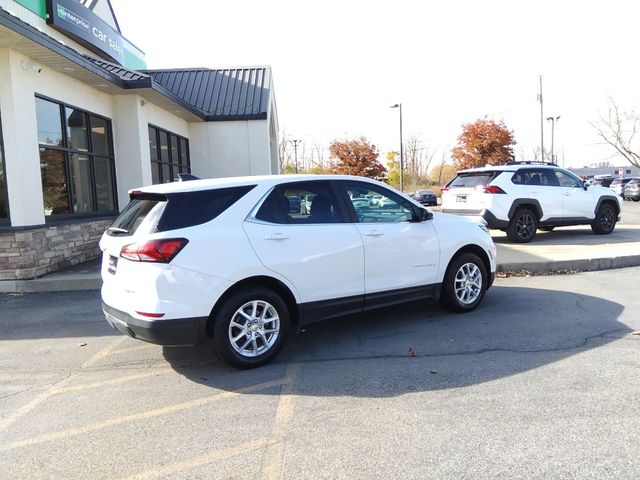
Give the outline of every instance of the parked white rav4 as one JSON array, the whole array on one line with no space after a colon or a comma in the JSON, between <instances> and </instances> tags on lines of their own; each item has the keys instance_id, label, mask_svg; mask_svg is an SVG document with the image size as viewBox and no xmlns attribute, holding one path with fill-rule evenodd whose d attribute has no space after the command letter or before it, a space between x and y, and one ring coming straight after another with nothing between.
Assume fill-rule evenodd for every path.
<instances>
[{"instance_id":1,"label":"parked white rav4","mask_svg":"<svg viewBox=\"0 0 640 480\"><path fill-rule=\"evenodd\" d=\"M612 232L622 212L622 199L607 188L590 185L572 173L553 164L537 162L514 162L509 164L463 170L442 189L442 212L484 219L488 228L505 230L510 241L519 243L530 242L534 237L537 229L551 232L555 227L588 224L596 234L608 234Z\"/></svg>"},{"instance_id":2,"label":"parked white rav4","mask_svg":"<svg viewBox=\"0 0 640 480\"><path fill-rule=\"evenodd\" d=\"M282 347L290 327L423 298L437 298L452 311L471 311L481 302L495 275L496 249L485 227L459 217L432 213L389 186L369 179L345 176L267 176L190 181L151 186L130 192L131 201L101 239L103 308L107 321L120 332L145 341L167 345L191 345L210 336L218 356L239 369L261 365L272 359ZM290 212L290 197L312 198L309 212ZM354 205L351 198L360 198L379 195L390 200L383 205Z\"/></svg>"}]
</instances>

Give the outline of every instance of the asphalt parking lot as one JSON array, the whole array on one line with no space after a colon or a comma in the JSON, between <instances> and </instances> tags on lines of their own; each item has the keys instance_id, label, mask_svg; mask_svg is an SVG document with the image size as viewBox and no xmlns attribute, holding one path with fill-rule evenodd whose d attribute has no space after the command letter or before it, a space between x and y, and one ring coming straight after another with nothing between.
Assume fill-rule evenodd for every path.
<instances>
[{"instance_id":1,"label":"asphalt parking lot","mask_svg":"<svg viewBox=\"0 0 640 480\"><path fill-rule=\"evenodd\" d=\"M280 478L289 479L428 478L627 479L640 477L638 457L640 369L638 360L640 323L637 284L640 267L560 276L498 279L480 309L467 315L452 314L429 302L314 325L307 333L294 335L275 363L252 371L234 371L214 358L208 348L163 348L122 337L107 326L101 314L98 291L0 295L0 470L7 479Z\"/></svg>"}]
</instances>

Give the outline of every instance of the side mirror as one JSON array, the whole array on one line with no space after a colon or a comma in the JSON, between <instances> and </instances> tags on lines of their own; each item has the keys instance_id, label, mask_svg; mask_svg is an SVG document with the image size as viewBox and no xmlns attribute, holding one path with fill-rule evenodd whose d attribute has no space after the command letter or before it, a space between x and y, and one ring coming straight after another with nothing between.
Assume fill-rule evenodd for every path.
<instances>
[{"instance_id":1,"label":"side mirror","mask_svg":"<svg viewBox=\"0 0 640 480\"><path fill-rule=\"evenodd\" d=\"M418 208L417 211L418 209L417 215L420 222L431 220L433 217L433 213L427 209L425 208Z\"/></svg>"},{"instance_id":2,"label":"side mirror","mask_svg":"<svg viewBox=\"0 0 640 480\"><path fill-rule=\"evenodd\" d=\"M588 181L584 181L583 184L583 189L586 191L588 188L590 184Z\"/></svg>"}]
</instances>

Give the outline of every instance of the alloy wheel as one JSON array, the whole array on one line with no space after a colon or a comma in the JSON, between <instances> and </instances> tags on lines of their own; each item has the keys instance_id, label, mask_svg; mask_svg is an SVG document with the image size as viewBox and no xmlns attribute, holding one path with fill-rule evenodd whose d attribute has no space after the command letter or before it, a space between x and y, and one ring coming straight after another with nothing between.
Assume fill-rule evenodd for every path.
<instances>
[{"instance_id":1,"label":"alloy wheel","mask_svg":"<svg viewBox=\"0 0 640 480\"><path fill-rule=\"evenodd\" d=\"M275 344L280 333L280 319L277 310L268 302L261 300L253 300L246 303L236 310L229 324L228 337L230 344L237 353L244 357L256 357L265 353Z\"/></svg>"},{"instance_id":2,"label":"alloy wheel","mask_svg":"<svg viewBox=\"0 0 640 480\"><path fill-rule=\"evenodd\" d=\"M473 263L465 263L460 267L456 273L454 286L456 297L462 304L469 305L476 301L482 293L482 273L479 267Z\"/></svg>"},{"instance_id":3,"label":"alloy wheel","mask_svg":"<svg viewBox=\"0 0 640 480\"><path fill-rule=\"evenodd\" d=\"M601 215L600 221L600 225L603 231L608 232L614 228L615 224L615 214L612 208L605 208Z\"/></svg>"},{"instance_id":4,"label":"alloy wheel","mask_svg":"<svg viewBox=\"0 0 640 480\"><path fill-rule=\"evenodd\" d=\"M516 225L516 232L518 236L522 239L529 239L533 234L535 230L535 220L531 214L527 212L528 213L524 213L517 218Z\"/></svg>"}]
</instances>

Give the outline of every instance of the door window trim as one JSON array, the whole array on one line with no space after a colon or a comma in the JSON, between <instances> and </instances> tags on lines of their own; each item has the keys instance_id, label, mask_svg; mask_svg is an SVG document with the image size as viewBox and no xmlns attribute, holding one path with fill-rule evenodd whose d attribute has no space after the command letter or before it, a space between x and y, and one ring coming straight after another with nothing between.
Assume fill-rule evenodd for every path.
<instances>
[{"instance_id":1,"label":"door window trim","mask_svg":"<svg viewBox=\"0 0 640 480\"><path fill-rule=\"evenodd\" d=\"M417 223L419 216L417 208L419 208L410 201L393 191L383 186L363 181L353 180L335 180L334 183L338 183L337 187L340 193L341 200L345 203L348 212L352 223L364 225L385 223L386 224L397 223L395 224L408 223ZM414 219L401 222L360 222L360 221L354 206L350 199L347 191L349 184L362 185L361 188L380 189L388 193L387 197L394 201L402 207L402 205L407 203Z\"/></svg>"},{"instance_id":2,"label":"door window trim","mask_svg":"<svg viewBox=\"0 0 640 480\"><path fill-rule=\"evenodd\" d=\"M254 223L266 225L293 226L328 225L343 225L353 223L351 215L347 207L344 203L342 192L333 180L321 179L323 180L300 180L280 183L271 187L257 203L245 220ZM305 184L308 183L327 183L335 201L336 213L340 221L325 223L277 223L271 222L257 218L256 215L264 203L274 190L290 187L297 184ZM284 214L288 218L288 212L279 212ZM282 210L282 207L277 207Z\"/></svg>"}]
</instances>

